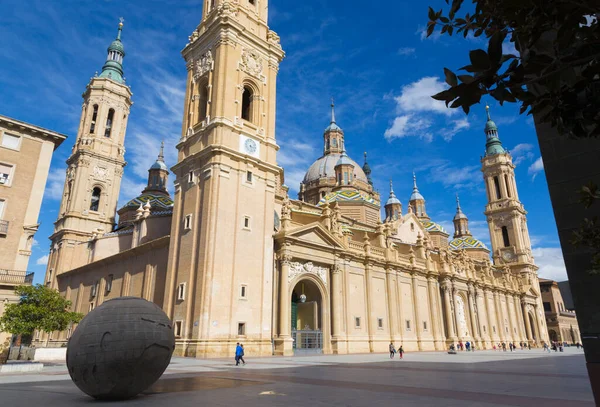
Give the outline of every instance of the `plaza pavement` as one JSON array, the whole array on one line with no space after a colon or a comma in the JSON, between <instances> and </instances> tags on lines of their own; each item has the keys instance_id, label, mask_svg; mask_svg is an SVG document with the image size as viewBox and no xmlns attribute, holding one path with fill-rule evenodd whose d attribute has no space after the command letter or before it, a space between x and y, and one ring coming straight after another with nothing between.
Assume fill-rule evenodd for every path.
<instances>
[{"instance_id":1,"label":"plaza pavement","mask_svg":"<svg viewBox=\"0 0 600 407\"><path fill-rule=\"evenodd\" d=\"M142 396L126 402L110 403L114 405L175 406L203 405L208 406L373 406L516 406L573 407L594 405L582 350L567 347L563 353L545 353L540 349L509 352L491 351L459 352L456 356L442 352L418 352L405 354L404 360L390 359L387 354L329 355L254 358L246 356L247 366L235 367L233 359L196 359L175 357L162 378ZM95 401L79 391L71 382L65 365L49 365L39 374L0 374L0 404L10 406L28 406L34 404L57 406L83 405Z\"/></svg>"}]
</instances>

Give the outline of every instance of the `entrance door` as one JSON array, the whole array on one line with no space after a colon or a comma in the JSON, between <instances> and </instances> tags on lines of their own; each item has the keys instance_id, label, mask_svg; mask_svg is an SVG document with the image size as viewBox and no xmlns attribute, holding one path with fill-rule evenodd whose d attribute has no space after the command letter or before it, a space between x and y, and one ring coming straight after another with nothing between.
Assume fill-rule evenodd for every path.
<instances>
[{"instance_id":1,"label":"entrance door","mask_svg":"<svg viewBox=\"0 0 600 407\"><path fill-rule=\"evenodd\" d=\"M321 322L322 320L322 301L320 292L318 288L313 282L306 280L301 280L295 287L292 293L291 316L291 331L293 343L294 354L298 355L313 354L318 354L322 353L323 345L323 338Z\"/></svg>"}]
</instances>

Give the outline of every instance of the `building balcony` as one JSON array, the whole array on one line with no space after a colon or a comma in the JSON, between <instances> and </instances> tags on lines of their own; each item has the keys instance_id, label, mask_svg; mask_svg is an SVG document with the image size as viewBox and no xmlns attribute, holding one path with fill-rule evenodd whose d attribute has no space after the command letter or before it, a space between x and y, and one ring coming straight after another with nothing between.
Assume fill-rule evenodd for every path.
<instances>
[{"instance_id":1,"label":"building balcony","mask_svg":"<svg viewBox=\"0 0 600 407\"><path fill-rule=\"evenodd\" d=\"M0 269L0 284L19 285L29 285L33 283L34 272L29 273L26 271L8 270L4 269Z\"/></svg>"},{"instance_id":2,"label":"building balcony","mask_svg":"<svg viewBox=\"0 0 600 407\"><path fill-rule=\"evenodd\" d=\"M4 220L0 220L0 235L4 235L8 234L9 221Z\"/></svg>"}]
</instances>

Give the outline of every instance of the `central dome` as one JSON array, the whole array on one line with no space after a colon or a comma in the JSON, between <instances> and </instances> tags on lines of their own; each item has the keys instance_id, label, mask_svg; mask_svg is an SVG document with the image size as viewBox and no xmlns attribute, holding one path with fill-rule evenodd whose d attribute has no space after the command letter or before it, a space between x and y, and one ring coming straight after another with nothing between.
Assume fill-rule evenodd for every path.
<instances>
[{"instance_id":1,"label":"central dome","mask_svg":"<svg viewBox=\"0 0 600 407\"><path fill-rule=\"evenodd\" d=\"M322 178L336 178L335 169L336 165L342 156L342 153L330 153L316 160L310 167L304 176L303 183L307 184ZM344 159L354 166L354 170L355 178L365 183L369 182L363 170L356 162L346 155Z\"/></svg>"}]
</instances>

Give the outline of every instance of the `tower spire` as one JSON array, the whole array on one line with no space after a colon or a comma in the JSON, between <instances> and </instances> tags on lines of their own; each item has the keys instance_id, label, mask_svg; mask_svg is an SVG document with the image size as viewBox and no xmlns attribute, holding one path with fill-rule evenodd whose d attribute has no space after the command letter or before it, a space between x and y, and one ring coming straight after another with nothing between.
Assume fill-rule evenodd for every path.
<instances>
[{"instance_id":1,"label":"tower spire","mask_svg":"<svg viewBox=\"0 0 600 407\"><path fill-rule=\"evenodd\" d=\"M158 160L164 162L164 141L161 141L161 146L160 151L158 156Z\"/></svg>"},{"instance_id":2,"label":"tower spire","mask_svg":"<svg viewBox=\"0 0 600 407\"><path fill-rule=\"evenodd\" d=\"M393 183L391 178L390 181L390 193L389 198L386 203L385 206L386 217L386 221L390 221L397 220L401 215L402 210L402 206L400 200L396 196L393 189Z\"/></svg>"},{"instance_id":3,"label":"tower spire","mask_svg":"<svg viewBox=\"0 0 600 407\"><path fill-rule=\"evenodd\" d=\"M419 190L417 186L416 175L413 170L413 190L409 200L409 205L412 209L415 214L420 218L425 219L430 219L426 212L425 207L425 200Z\"/></svg>"},{"instance_id":4,"label":"tower spire","mask_svg":"<svg viewBox=\"0 0 600 407\"><path fill-rule=\"evenodd\" d=\"M468 219L466 215L462 211L460 206L460 202L458 192L456 196L457 209L453 221L455 229L454 238L466 236L471 236L470 232L468 228Z\"/></svg>"},{"instance_id":5,"label":"tower spire","mask_svg":"<svg viewBox=\"0 0 600 407\"><path fill-rule=\"evenodd\" d=\"M99 76L103 78L108 78L122 84L125 82L123 75L124 75L123 67L122 65L125 54L124 46L121 40L124 19L121 16L118 26L118 30L116 38L109 46L107 50L108 53L106 61Z\"/></svg>"},{"instance_id":6,"label":"tower spire","mask_svg":"<svg viewBox=\"0 0 600 407\"><path fill-rule=\"evenodd\" d=\"M367 161L367 152L364 152L364 164L362 168L367 178L368 183L372 186L373 184L371 176L371 170L369 165Z\"/></svg>"},{"instance_id":7,"label":"tower spire","mask_svg":"<svg viewBox=\"0 0 600 407\"><path fill-rule=\"evenodd\" d=\"M334 99L332 96L331 101L331 124L335 124L336 123L335 114L335 108Z\"/></svg>"},{"instance_id":8,"label":"tower spire","mask_svg":"<svg viewBox=\"0 0 600 407\"><path fill-rule=\"evenodd\" d=\"M486 139L487 137L486 146L486 156L505 153L506 151L503 147L498 135L498 129L495 123L491 118L490 113L490 108L488 104L486 107L487 121L485 127Z\"/></svg>"}]
</instances>

